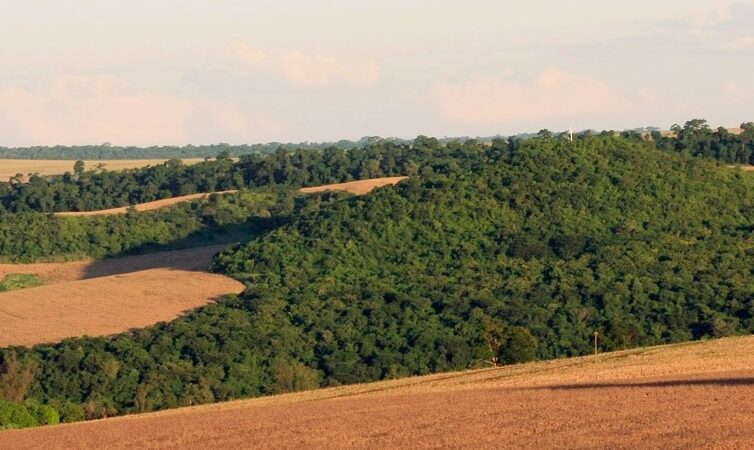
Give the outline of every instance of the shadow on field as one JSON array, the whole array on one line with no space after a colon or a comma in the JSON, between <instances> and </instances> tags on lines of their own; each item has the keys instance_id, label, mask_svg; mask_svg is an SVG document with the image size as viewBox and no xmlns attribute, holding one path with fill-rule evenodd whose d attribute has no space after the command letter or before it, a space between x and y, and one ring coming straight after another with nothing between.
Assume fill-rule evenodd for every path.
<instances>
[{"instance_id":1,"label":"shadow on field","mask_svg":"<svg viewBox=\"0 0 754 450\"><path fill-rule=\"evenodd\" d=\"M539 389L556 390L574 390L589 389L612 388L652 388L675 387L702 386L718 386L725 387L748 386L754 386L754 377L749 377L745 378L720 378L702 379L680 380L671 380L640 382L625 382L617 383L613 382L601 383L593 383L573 384L545 386Z\"/></svg>"},{"instance_id":2,"label":"shadow on field","mask_svg":"<svg viewBox=\"0 0 754 450\"><path fill-rule=\"evenodd\" d=\"M94 261L84 269L83 278L87 279L122 274L137 271L161 268L196 271L208 271L212 257L233 243L246 242L262 235L282 225L285 221L281 219L267 218L254 218L244 223L218 226L210 226L179 239L166 243L149 243L132 248L126 251L112 254L103 259Z\"/></svg>"}]
</instances>

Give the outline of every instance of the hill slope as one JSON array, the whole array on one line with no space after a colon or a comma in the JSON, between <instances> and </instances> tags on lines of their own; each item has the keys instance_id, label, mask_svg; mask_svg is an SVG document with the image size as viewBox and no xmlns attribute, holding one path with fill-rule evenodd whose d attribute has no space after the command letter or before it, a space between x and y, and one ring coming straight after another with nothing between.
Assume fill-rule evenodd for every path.
<instances>
[{"instance_id":1,"label":"hill slope","mask_svg":"<svg viewBox=\"0 0 754 450\"><path fill-rule=\"evenodd\" d=\"M242 448L572 448L742 448L750 444L750 431L754 420L754 337L634 350L573 359L398 380L190 408L83 423L0 433L0 448Z\"/></svg>"},{"instance_id":2,"label":"hill slope","mask_svg":"<svg viewBox=\"0 0 754 450\"><path fill-rule=\"evenodd\" d=\"M17 351L20 362L39 365L39 372L29 389L29 397L44 403L85 405L87 419L307 389L486 366L490 362L509 363L592 353L592 332L599 331L602 351L754 332L754 281L750 270L754 263L754 178L705 161L660 153L647 143L602 136L571 143L560 139L535 139L511 145L463 150L395 186L380 188L366 196L346 198L303 208L291 222L244 245L236 246L215 259L214 268L247 283L245 296L212 304L175 321L104 340L82 339ZM121 370L109 377L95 361L118 360Z\"/></svg>"}]
</instances>

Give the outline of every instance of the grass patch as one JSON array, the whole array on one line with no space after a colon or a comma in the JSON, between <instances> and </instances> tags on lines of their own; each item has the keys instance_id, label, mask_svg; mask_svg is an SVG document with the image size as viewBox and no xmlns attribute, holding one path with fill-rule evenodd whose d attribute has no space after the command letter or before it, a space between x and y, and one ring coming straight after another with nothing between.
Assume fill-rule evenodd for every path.
<instances>
[{"instance_id":1,"label":"grass patch","mask_svg":"<svg viewBox=\"0 0 754 450\"><path fill-rule=\"evenodd\" d=\"M0 282L0 292L4 292L8 291L41 286L43 283L41 279L36 275L32 274L7 274Z\"/></svg>"}]
</instances>

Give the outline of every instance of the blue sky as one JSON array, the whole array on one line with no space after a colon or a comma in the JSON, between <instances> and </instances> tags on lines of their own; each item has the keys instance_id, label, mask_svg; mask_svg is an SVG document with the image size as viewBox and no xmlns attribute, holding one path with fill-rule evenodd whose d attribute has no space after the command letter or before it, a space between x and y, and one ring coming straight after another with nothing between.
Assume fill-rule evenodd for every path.
<instances>
[{"instance_id":1,"label":"blue sky","mask_svg":"<svg viewBox=\"0 0 754 450\"><path fill-rule=\"evenodd\" d=\"M754 119L754 90L750 87L754 66L754 0L669 0L610 2L594 0L538 1L328 1L134 0L127 2L104 0L3 0L0 33L0 145L96 144L107 141L125 145L336 140L370 135L411 137L421 134L444 136L508 134L549 129L621 129L649 125L665 127L690 118L705 117L714 125L734 126Z\"/></svg>"}]
</instances>

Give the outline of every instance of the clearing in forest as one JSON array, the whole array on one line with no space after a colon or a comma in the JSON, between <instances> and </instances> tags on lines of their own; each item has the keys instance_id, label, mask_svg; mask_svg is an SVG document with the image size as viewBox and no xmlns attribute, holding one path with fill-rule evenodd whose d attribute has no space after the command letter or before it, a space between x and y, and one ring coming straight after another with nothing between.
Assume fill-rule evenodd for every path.
<instances>
[{"instance_id":1,"label":"clearing in forest","mask_svg":"<svg viewBox=\"0 0 754 450\"><path fill-rule=\"evenodd\" d=\"M388 177L371 179L334 184L304 188L300 190L303 193L315 193L327 191L346 191L356 195L364 195L376 188L388 185L394 185L407 178L404 176L399 176L397 177Z\"/></svg>"},{"instance_id":2,"label":"clearing in forest","mask_svg":"<svg viewBox=\"0 0 754 450\"><path fill-rule=\"evenodd\" d=\"M91 216L121 214L125 214L130 207L134 208L138 211L148 211L171 206L179 203L206 198L211 195L216 194L221 195L239 192L236 190L228 190L211 193L206 193L194 194L164 199L135 205L95 211L73 212L58 212L54 215L61 216ZM315 193L327 191L346 191L358 195L363 195L369 193L375 188L387 185L394 185L408 177L401 176L399 177L389 177L363 180L312 187L302 188L299 192L306 193Z\"/></svg>"},{"instance_id":3,"label":"clearing in forest","mask_svg":"<svg viewBox=\"0 0 754 450\"><path fill-rule=\"evenodd\" d=\"M44 160L22 159L0 159L0 181L8 181L8 179L20 173L25 177L30 173L37 173L41 175L59 175L68 172L73 172L73 167L76 161L72 160ZM101 165L106 169L111 171L138 168L157 165L164 163L167 159L143 159L139 160L84 160L86 169L92 169ZM204 161L204 158L191 158L187 159L182 159L183 164L188 165Z\"/></svg>"},{"instance_id":4,"label":"clearing in forest","mask_svg":"<svg viewBox=\"0 0 754 450\"><path fill-rule=\"evenodd\" d=\"M206 198L213 194L221 195L239 192L236 190L228 190L209 193L205 193L193 194L175 197L128 206L95 211L71 212L58 212L54 215L61 216L94 216L105 215L126 214L129 208L133 207L137 211L148 211L162 208L185 202Z\"/></svg>"},{"instance_id":5,"label":"clearing in forest","mask_svg":"<svg viewBox=\"0 0 754 450\"><path fill-rule=\"evenodd\" d=\"M754 420L754 336L624 351L585 357L478 370L327 389L42 428L0 432L0 449L53 448L110 449L143 448L502 448L749 448Z\"/></svg>"}]
</instances>

